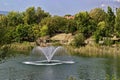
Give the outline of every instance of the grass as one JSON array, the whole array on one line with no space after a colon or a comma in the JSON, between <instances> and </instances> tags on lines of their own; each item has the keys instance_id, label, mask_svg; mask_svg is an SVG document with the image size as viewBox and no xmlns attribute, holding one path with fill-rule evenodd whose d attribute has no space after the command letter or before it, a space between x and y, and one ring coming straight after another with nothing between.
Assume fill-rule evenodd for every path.
<instances>
[{"instance_id":1,"label":"grass","mask_svg":"<svg viewBox=\"0 0 120 80\"><path fill-rule=\"evenodd\" d=\"M105 79L103 80L120 80L120 79L115 78L115 76L106 75ZM76 77L71 76L66 80L79 80L75 78ZM83 79L78 79L81 80L85 80ZM88 80L89 80L89 79L88 78Z\"/></svg>"},{"instance_id":2,"label":"grass","mask_svg":"<svg viewBox=\"0 0 120 80\"><path fill-rule=\"evenodd\" d=\"M22 55L20 54L25 55L29 55L30 52L35 45L35 43L34 42L30 43L32 42L25 42L21 43L15 43L4 45L0 48L0 60L10 57L13 57L17 55Z\"/></svg>"},{"instance_id":3,"label":"grass","mask_svg":"<svg viewBox=\"0 0 120 80\"><path fill-rule=\"evenodd\" d=\"M97 57L110 56L120 56L120 51L119 47L115 47L105 46L91 45L86 45L88 46L78 48L70 47L72 46L67 46L67 49L72 53L70 54L75 55L82 56L80 55L85 56Z\"/></svg>"},{"instance_id":4,"label":"grass","mask_svg":"<svg viewBox=\"0 0 120 80\"><path fill-rule=\"evenodd\" d=\"M104 46L94 45L87 45L83 47L77 48L70 46L66 46L64 45L65 48L69 51L71 55L83 56L92 57L109 57L120 56L120 51L119 47L120 48L119 46L117 47ZM4 48L1 50L5 51L3 53L0 51L1 55L8 56L6 55L13 54L11 55L19 54L23 54L28 55L35 45L36 45L35 42L24 42L22 43L14 43L7 45L2 46L1 48ZM60 45L62 45L57 43L53 45L56 45L54 46Z\"/></svg>"},{"instance_id":5,"label":"grass","mask_svg":"<svg viewBox=\"0 0 120 80\"><path fill-rule=\"evenodd\" d=\"M21 43L12 43L10 47L10 49L18 51L22 51L31 50L35 45L35 43L33 42L25 42Z\"/></svg>"}]
</instances>

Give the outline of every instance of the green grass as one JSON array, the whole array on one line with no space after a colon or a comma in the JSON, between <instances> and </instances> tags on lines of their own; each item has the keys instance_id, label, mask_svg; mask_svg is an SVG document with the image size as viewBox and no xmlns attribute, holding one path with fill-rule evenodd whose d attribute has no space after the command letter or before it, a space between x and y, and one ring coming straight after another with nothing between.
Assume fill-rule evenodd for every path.
<instances>
[{"instance_id":1,"label":"green grass","mask_svg":"<svg viewBox=\"0 0 120 80\"><path fill-rule=\"evenodd\" d=\"M4 45L0 48L0 58L1 60L9 57L13 57L17 55L29 55L29 54L35 45L35 43L25 42L21 43L15 43Z\"/></svg>"}]
</instances>

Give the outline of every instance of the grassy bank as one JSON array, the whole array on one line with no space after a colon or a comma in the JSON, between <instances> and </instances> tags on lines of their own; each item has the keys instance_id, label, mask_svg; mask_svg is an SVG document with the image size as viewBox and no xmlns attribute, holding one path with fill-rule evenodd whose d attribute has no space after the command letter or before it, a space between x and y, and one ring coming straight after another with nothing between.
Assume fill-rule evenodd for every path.
<instances>
[{"instance_id":1,"label":"grassy bank","mask_svg":"<svg viewBox=\"0 0 120 80\"><path fill-rule=\"evenodd\" d=\"M77 48L76 48L72 46L65 46L64 44L64 46L68 51L70 53L73 55L82 56L97 57L107 57L108 55L108 57L112 56L110 57L120 56L120 46L115 46L117 47L113 46L115 47L110 46L112 47L108 46L104 46L94 45L87 45L83 47ZM21 43L13 43L8 45L4 45L1 47L3 51L0 51L0 56L2 57L12 55L20 54L29 55L29 54L35 45L36 45L35 42L25 42Z\"/></svg>"},{"instance_id":2,"label":"grassy bank","mask_svg":"<svg viewBox=\"0 0 120 80\"><path fill-rule=\"evenodd\" d=\"M16 51L27 51L32 49L35 45L35 43L33 42L25 42L21 43L13 43L10 45L10 49Z\"/></svg>"},{"instance_id":3,"label":"grassy bank","mask_svg":"<svg viewBox=\"0 0 120 80\"><path fill-rule=\"evenodd\" d=\"M1 46L0 49L0 59L4 59L8 57L12 57L10 56L14 57L13 56L24 54L22 55L29 55L29 54L34 46L35 46L35 43L33 42L24 42L22 43L13 43Z\"/></svg>"},{"instance_id":4,"label":"grassy bank","mask_svg":"<svg viewBox=\"0 0 120 80\"><path fill-rule=\"evenodd\" d=\"M69 46L65 47L71 52L72 55L85 56L96 57L100 57L107 56L105 57L110 56L114 56L112 57L116 56L120 56L120 47L116 46L118 47L113 46L115 47L110 46L112 47L108 46L104 46L94 45L88 45L84 47L76 48Z\"/></svg>"}]
</instances>

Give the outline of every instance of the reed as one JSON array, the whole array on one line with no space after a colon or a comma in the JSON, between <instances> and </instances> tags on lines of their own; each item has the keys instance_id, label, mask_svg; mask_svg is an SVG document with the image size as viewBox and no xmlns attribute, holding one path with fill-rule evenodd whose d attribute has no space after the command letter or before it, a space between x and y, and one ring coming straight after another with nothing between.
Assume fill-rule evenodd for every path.
<instances>
[{"instance_id":1,"label":"reed","mask_svg":"<svg viewBox=\"0 0 120 80\"><path fill-rule=\"evenodd\" d=\"M80 55L85 56L89 56L98 57L107 56L105 57L109 56L113 56L112 57L116 56L120 56L120 47L119 46L115 47L110 46L106 46L92 45L87 45L84 47L76 48L69 46L66 47L72 55L78 55L82 56Z\"/></svg>"},{"instance_id":2,"label":"reed","mask_svg":"<svg viewBox=\"0 0 120 80\"><path fill-rule=\"evenodd\" d=\"M10 47L11 50L20 51L24 51L31 50L35 45L34 41L33 43L31 42L24 42L22 43L12 43Z\"/></svg>"}]
</instances>

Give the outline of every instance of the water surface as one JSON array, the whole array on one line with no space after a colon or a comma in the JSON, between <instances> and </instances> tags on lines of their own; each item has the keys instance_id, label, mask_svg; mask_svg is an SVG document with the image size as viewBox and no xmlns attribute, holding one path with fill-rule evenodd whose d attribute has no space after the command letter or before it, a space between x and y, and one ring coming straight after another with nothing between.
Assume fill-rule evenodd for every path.
<instances>
[{"instance_id":1,"label":"water surface","mask_svg":"<svg viewBox=\"0 0 120 80\"><path fill-rule=\"evenodd\" d=\"M76 57L74 56L72 57L75 62L74 64L64 64L52 66L42 66L28 65L21 63L24 61L28 60L28 57L19 57L13 58L8 60L3 63L0 64L0 80L68 80L69 77L73 77L77 79L78 80L105 80L109 75L109 78L115 77L116 79L119 78L120 78L120 65L119 61L120 61L118 58L113 59L109 58L96 58L80 57ZM64 58L63 56L62 58Z\"/></svg>"}]
</instances>

